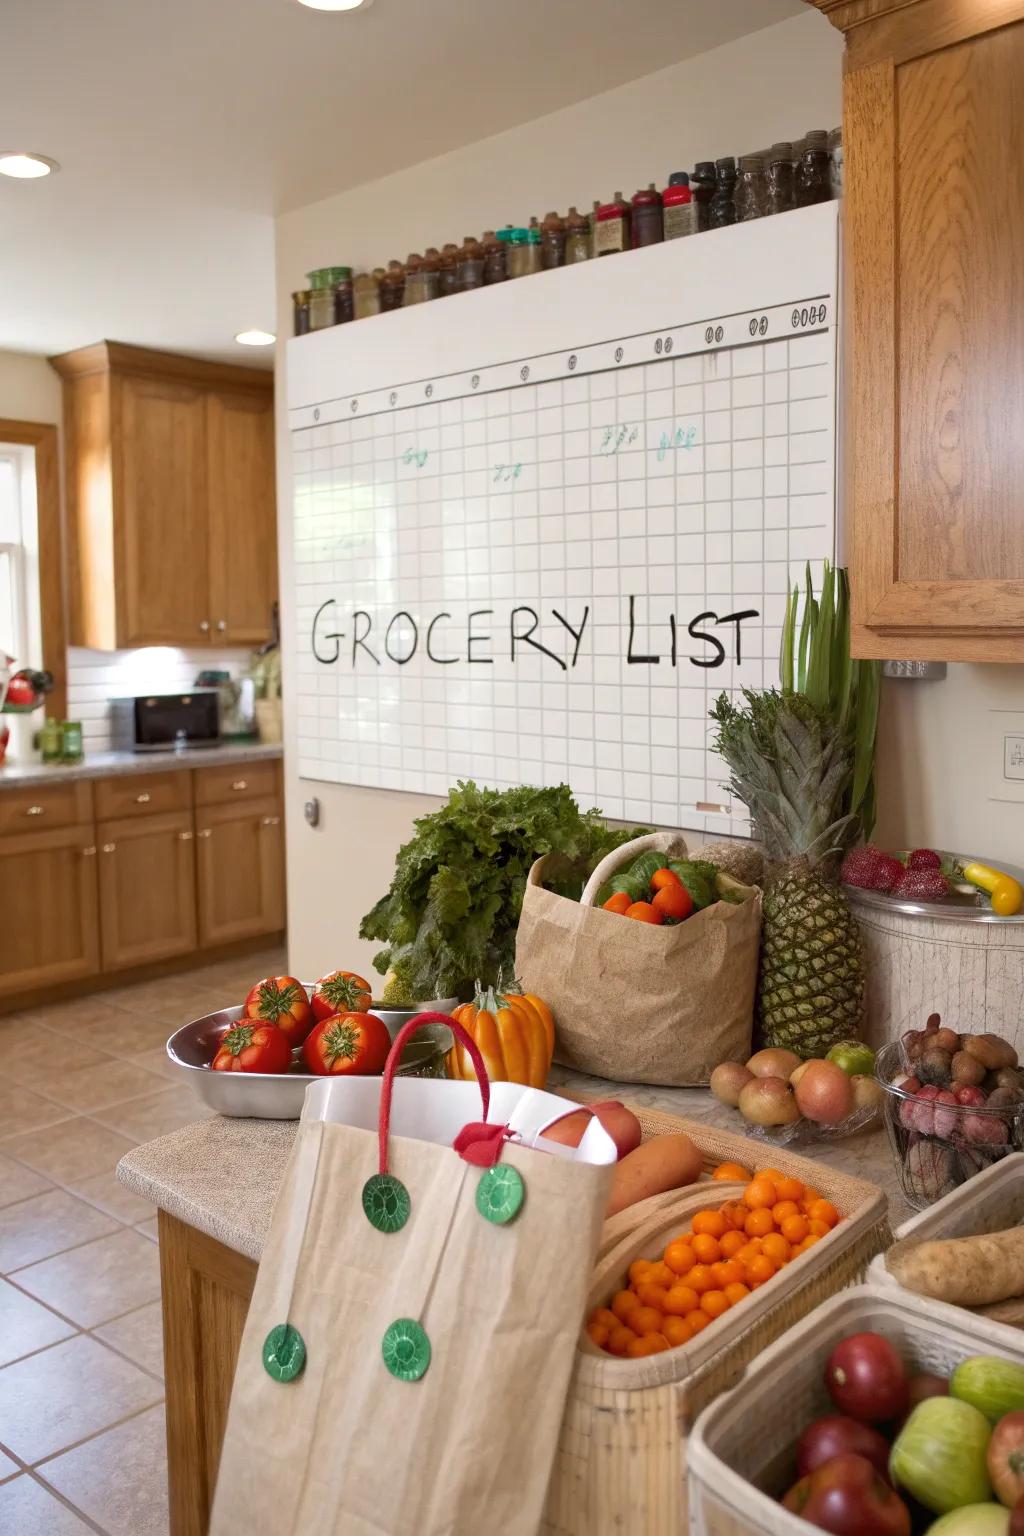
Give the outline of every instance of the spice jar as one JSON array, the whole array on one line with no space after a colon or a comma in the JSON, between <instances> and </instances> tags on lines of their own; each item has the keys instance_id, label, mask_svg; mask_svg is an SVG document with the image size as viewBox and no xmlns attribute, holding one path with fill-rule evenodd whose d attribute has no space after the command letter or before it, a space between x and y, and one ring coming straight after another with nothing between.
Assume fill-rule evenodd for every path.
<instances>
[{"instance_id":1,"label":"spice jar","mask_svg":"<svg viewBox=\"0 0 1024 1536\"><path fill-rule=\"evenodd\" d=\"M520 227L509 228L506 252L507 275L510 279L525 276L535 270L540 270L539 232ZM536 244L531 243L535 235ZM536 266L532 265L535 259Z\"/></svg>"},{"instance_id":2,"label":"spice jar","mask_svg":"<svg viewBox=\"0 0 1024 1536\"><path fill-rule=\"evenodd\" d=\"M764 166L759 153L740 156L734 198L736 222L745 222L765 216L767 210Z\"/></svg>"},{"instance_id":3,"label":"spice jar","mask_svg":"<svg viewBox=\"0 0 1024 1536\"><path fill-rule=\"evenodd\" d=\"M472 236L466 236L458 253L457 266L460 291L469 291L481 287L483 283L484 253L481 244Z\"/></svg>"},{"instance_id":4,"label":"spice jar","mask_svg":"<svg viewBox=\"0 0 1024 1536\"><path fill-rule=\"evenodd\" d=\"M439 296L444 297L453 295L459 291L458 261L459 251L457 246L451 242L447 242L444 246L440 256L439 271Z\"/></svg>"},{"instance_id":5,"label":"spice jar","mask_svg":"<svg viewBox=\"0 0 1024 1536\"><path fill-rule=\"evenodd\" d=\"M401 263L394 259L389 262L380 285L381 310L387 312L402 307L404 298L405 270Z\"/></svg>"},{"instance_id":6,"label":"spice jar","mask_svg":"<svg viewBox=\"0 0 1024 1536\"><path fill-rule=\"evenodd\" d=\"M546 214L540 226L542 266L544 270L553 270L566 264L566 223L555 211Z\"/></svg>"},{"instance_id":7,"label":"spice jar","mask_svg":"<svg viewBox=\"0 0 1024 1536\"><path fill-rule=\"evenodd\" d=\"M505 280L507 276L505 254L505 243L498 238L494 231L485 231L482 239L483 261L483 284L488 285Z\"/></svg>"},{"instance_id":8,"label":"spice jar","mask_svg":"<svg viewBox=\"0 0 1024 1536\"><path fill-rule=\"evenodd\" d=\"M406 260L403 296L403 306L408 307L425 301L424 287L422 278L423 270L423 257L417 253L410 253Z\"/></svg>"},{"instance_id":9,"label":"spice jar","mask_svg":"<svg viewBox=\"0 0 1024 1536\"><path fill-rule=\"evenodd\" d=\"M736 163L734 157L726 156L716 159L716 180L715 191L709 207L709 224L711 228L720 228L734 224L736 220L734 197L736 181Z\"/></svg>"},{"instance_id":10,"label":"spice jar","mask_svg":"<svg viewBox=\"0 0 1024 1536\"><path fill-rule=\"evenodd\" d=\"M309 318L309 330L315 331L333 326L337 321L336 285L346 277L351 278L351 269L334 266L315 270L307 274L310 285Z\"/></svg>"},{"instance_id":11,"label":"spice jar","mask_svg":"<svg viewBox=\"0 0 1024 1536\"><path fill-rule=\"evenodd\" d=\"M61 726L61 760L66 764L74 764L82 761L84 756L83 739L83 728L81 722L65 720Z\"/></svg>"},{"instance_id":12,"label":"spice jar","mask_svg":"<svg viewBox=\"0 0 1024 1536\"><path fill-rule=\"evenodd\" d=\"M828 145L828 133L824 130L812 130L807 133L797 175L796 190L796 205L803 208L831 199L830 168Z\"/></svg>"},{"instance_id":13,"label":"spice jar","mask_svg":"<svg viewBox=\"0 0 1024 1536\"><path fill-rule=\"evenodd\" d=\"M354 302L352 269L344 267L336 269L340 275L334 285L335 309L335 324L348 323L354 319Z\"/></svg>"},{"instance_id":14,"label":"spice jar","mask_svg":"<svg viewBox=\"0 0 1024 1536\"><path fill-rule=\"evenodd\" d=\"M42 762L47 763L56 763L62 761L63 751L63 738L61 722L52 717L47 717L44 721L43 725L38 734L38 744L41 754Z\"/></svg>"},{"instance_id":15,"label":"spice jar","mask_svg":"<svg viewBox=\"0 0 1024 1536\"><path fill-rule=\"evenodd\" d=\"M631 200L631 242L633 250L639 248L662 242L664 238L662 196L652 181L647 189L636 192Z\"/></svg>"},{"instance_id":16,"label":"spice jar","mask_svg":"<svg viewBox=\"0 0 1024 1536\"><path fill-rule=\"evenodd\" d=\"M840 198L843 194L843 150L842 127L837 127L830 131L828 137L828 144L830 163L829 173L831 194L834 199Z\"/></svg>"},{"instance_id":17,"label":"spice jar","mask_svg":"<svg viewBox=\"0 0 1024 1536\"><path fill-rule=\"evenodd\" d=\"M597 207L595 211L594 242L595 254L599 257L620 253L630 248L631 240L631 209L621 193L617 191L612 202Z\"/></svg>"},{"instance_id":18,"label":"spice jar","mask_svg":"<svg viewBox=\"0 0 1024 1536\"><path fill-rule=\"evenodd\" d=\"M670 176L668 185L662 195L663 211L663 237L666 241L692 234L696 231L696 205L691 192L689 175L684 172L675 172Z\"/></svg>"},{"instance_id":19,"label":"spice jar","mask_svg":"<svg viewBox=\"0 0 1024 1536\"><path fill-rule=\"evenodd\" d=\"M565 261L567 265L582 262L590 259L590 226L588 216L579 212L574 204L569 210L566 219L565 252Z\"/></svg>"},{"instance_id":20,"label":"spice jar","mask_svg":"<svg viewBox=\"0 0 1024 1536\"><path fill-rule=\"evenodd\" d=\"M380 313L381 308L379 283L376 275L363 273L356 276L353 281L353 302L355 319L369 318Z\"/></svg>"},{"instance_id":21,"label":"spice jar","mask_svg":"<svg viewBox=\"0 0 1024 1536\"><path fill-rule=\"evenodd\" d=\"M710 206L716 187L716 174L714 162L698 162L691 178L691 192L697 206L696 217L697 230L701 232L710 228Z\"/></svg>"},{"instance_id":22,"label":"spice jar","mask_svg":"<svg viewBox=\"0 0 1024 1536\"><path fill-rule=\"evenodd\" d=\"M310 317L309 313L310 297L310 290L300 290L292 293L294 322L293 329L293 335L298 336L307 334L310 329Z\"/></svg>"},{"instance_id":23,"label":"spice jar","mask_svg":"<svg viewBox=\"0 0 1024 1536\"><path fill-rule=\"evenodd\" d=\"M774 144L769 152L765 202L767 214L772 215L790 210L794 206L793 145L786 141L781 141Z\"/></svg>"},{"instance_id":24,"label":"spice jar","mask_svg":"<svg viewBox=\"0 0 1024 1536\"><path fill-rule=\"evenodd\" d=\"M598 211L601 206L600 199L593 201L591 212L589 216L590 243L591 259L598 255L596 245L597 216Z\"/></svg>"}]
</instances>

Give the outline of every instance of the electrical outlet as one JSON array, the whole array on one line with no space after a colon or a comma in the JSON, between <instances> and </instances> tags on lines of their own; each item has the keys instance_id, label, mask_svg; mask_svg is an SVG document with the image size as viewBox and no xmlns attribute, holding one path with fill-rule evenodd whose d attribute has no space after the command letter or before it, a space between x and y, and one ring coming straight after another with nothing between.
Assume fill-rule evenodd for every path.
<instances>
[{"instance_id":1,"label":"electrical outlet","mask_svg":"<svg viewBox=\"0 0 1024 1536\"><path fill-rule=\"evenodd\" d=\"M1012 780L1024 781L1024 735L1004 734L1003 739L1003 774L1005 779Z\"/></svg>"}]
</instances>

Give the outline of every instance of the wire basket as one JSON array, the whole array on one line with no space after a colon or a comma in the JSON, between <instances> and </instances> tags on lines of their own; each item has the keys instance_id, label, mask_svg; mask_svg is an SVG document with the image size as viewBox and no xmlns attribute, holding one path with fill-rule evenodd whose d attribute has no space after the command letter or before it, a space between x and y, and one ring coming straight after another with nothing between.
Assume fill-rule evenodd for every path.
<instances>
[{"instance_id":1,"label":"wire basket","mask_svg":"<svg viewBox=\"0 0 1024 1536\"><path fill-rule=\"evenodd\" d=\"M1012 1152L1024 1149L1024 1104L992 1110L982 1106L940 1104L920 1098L899 1086L898 1079L912 1069L898 1040L883 1047L876 1056L876 1076L885 1092L884 1117L901 1189L910 1206L921 1211Z\"/></svg>"}]
</instances>

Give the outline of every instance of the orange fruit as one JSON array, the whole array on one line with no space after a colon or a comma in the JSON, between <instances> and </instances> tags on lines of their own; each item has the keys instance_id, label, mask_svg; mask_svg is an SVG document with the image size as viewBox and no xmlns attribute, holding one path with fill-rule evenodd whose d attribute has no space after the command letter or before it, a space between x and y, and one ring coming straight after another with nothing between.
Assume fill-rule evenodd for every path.
<instances>
[{"instance_id":1,"label":"orange fruit","mask_svg":"<svg viewBox=\"0 0 1024 1536\"><path fill-rule=\"evenodd\" d=\"M817 1201L822 1198L819 1191L809 1185L804 1187L804 1192L801 1203L805 1212L809 1207Z\"/></svg>"},{"instance_id":2,"label":"orange fruit","mask_svg":"<svg viewBox=\"0 0 1024 1536\"><path fill-rule=\"evenodd\" d=\"M646 902L638 901L628 906L624 915L629 918L652 924L659 925L663 923L663 914L658 908Z\"/></svg>"},{"instance_id":3,"label":"orange fruit","mask_svg":"<svg viewBox=\"0 0 1024 1536\"><path fill-rule=\"evenodd\" d=\"M809 1234L820 1238L828 1235L831 1228L823 1221L812 1219L808 1222Z\"/></svg>"},{"instance_id":4,"label":"orange fruit","mask_svg":"<svg viewBox=\"0 0 1024 1536\"><path fill-rule=\"evenodd\" d=\"M728 1161L716 1166L711 1175L712 1179L748 1183L753 1177L752 1171L737 1162Z\"/></svg>"},{"instance_id":5,"label":"orange fruit","mask_svg":"<svg viewBox=\"0 0 1024 1536\"><path fill-rule=\"evenodd\" d=\"M670 1347L666 1338L660 1333L650 1333L631 1342L627 1347L626 1353L629 1358L639 1358L665 1351Z\"/></svg>"},{"instance_id":6,"label":"orange fruit","mask_svg":"<svg viewBox=\"0 0 1024 1536\"><path fill-rule=\"evenodd\" d=\"M621 1325L610 1333L605 1347L610 1353L621 1356L625 1355L629 1344L638 1337L630 1328Z\"/></svg>"},{"instance_id":7,"label":"orange fruit","mask_svg":"<svg viewBox=\"0 0 1024 1536\"><path fill-rule=\"evenodd\" d=\"M736 1259L731 1259L715 1263L711 1268L716 1285L723 1290L731 1283L742 1282L744 1275L744 1265Z\"/></svg>"},{"instance_id":8,"label":"orange fruit","mask_svg":"<svg viewBox=\"0 0 1024 1536\"><path fill-rule=\"evenodd\" d=\"M800 1180L789 1176L784 1176L776 1181L776 1190L780 1201L798 1201L804 1196L804 1186Z\"/></svg>"},{"instance_id":9,"label":"orange fruit","mask_svg":"<svg viewBox=\"0 0 1024 1536\"><path fill-rule=\"evenodd\" d=\"M592 1342L599 1347L604 1347L610 1335L611 1330L606 1324L591 1322L587 1324L587 1332ZM615 1326L618 1327L617 1321Z\"/></svg>"},{"instance_id":10,"label":"orange fruit","mask_svg":"<svg viewBox=\"0 0 1024 1536\"><path fill-rule=\"evenodd\" d=\"M635 1334L642 1335L646 1333L660 1331L663 1319L663 1311L659 1308L645 1305L639 1307L631 1314L628 1325Z\"/></svg>"},{"instance_id":11,"label":"orange fruit","mask_svg":"<svg viewBox=\"0 0 1024 1536\"><path fill-rule=\"evenodd\" d=\"M590 1318L588 1322L606 1325L610 1329L619 1325L619 1320L614 1313L607 1307L597 1308Z\"/></svg>"},{"instance_id":12,"label":"orange fruit","mask_svg":"<svg viewBox=\"0 0 1024 1536\"><path fill-rule=\"evenodd\" d=\"M739 1252L735 1256L739 1261L745 1265L753 1258L759 1255L762 1251L761 1247L762 1239L750 1239Z\"/></svg>"},{"instance_id":13,"label":"orange fruit","mask_svg":"<svg viewBox=\"0 0 1024 1536\"><path fill-rule=\"evenodd\" d=\"M797 1245L796 1252L805 1252L816 1244L822 1240L817 1234L810 1234Z\"/></svg>"},{"instance_id":14,"label":"orange fruit","mask_svg":"<svg viewBox=\"0 0 1024 1536\"><path fill-rule=\"evenodd\" d=\"M812 1232L814 1222L822 1222L830 1229L837 1224L839 1217L838 1212L833 1204L825 1199L819 1199L809 1206L807 1213L812 1223Z\"/></svg>"},{"instance_id":15,"label":"orange fruit","mask_svg":"<svg viewBox=\"0 0 1024 1536\"><path fill-rule=\"evenodd\" d=\"M750 1294L749 1286L741 1282L729 1283L724 1288L724 1293L729 1302L730 1306L734 1306L745 1297Z\"/></svg>"},{"instance_id":16,"label":"orange fruit","mask_svg":"<svg viewBox=\"0 0 1024 1536\"><path fill-rule=\"evenodd\" d=\"M766 1254L759 1254L745 1266L746 1282L751 1288L755 1288L770 1279L776 1273L776 1266ZM638 1314L634 1314L629 1326L636 1328L635 1318Z\"/></svg>"},{"instance_id":17,"label":"orange fruit","mask_svg":"<svg viewBox=\"0 0 1024 1536\"><path fill-rule=\"evenodd\" d=\"M671 1347L678 1347L687 1342L694 1334L688 1317L671 1315L666 1317L663 1327L663 1334Z\"/></svg>"},{"instance_id":18,"label":"orange fruit","mask_svg":"<svg viewBox=\"0 0 1024 1536\"><path fill-rule=\"evenodd\" d=\"M698 1293L691 1286L684 1284L677 1284L668 1292L664 1311L668 1314L674 1316L684 1316L695 1308L699 1303Z\"/></svg>"},{"instance_id":19,"label":"orange fruit","mask_svg":"<svg viewBox=\"0 0 1024 1536\"><path fill-rule=\"evenodd\" d=\"M718 1261L721 1257L721 1251L718 1239L706 1233L700 1233L694 1236L692 1244L694 1254L699 1264L711 1264Z\"/></svg>"},{"instance_id":20,"label":"orange fruit","mask_svg":"<svg viewBox=\"0 0 1024 1536\"><path fill-rule=\"evenodd\" d=\"M628 1270L628 1277L631 1284L638 1285L651 1277L649 1273L652 1267L651 1260L637 1259L630 1264Z\"/></svg>"},{"instance_id":21,"label":"orange fruit","mask_svg":"<svg viewBox=\"0 0 1024 1536\"><path fill-rule=\"evenodd\" d=\"M748 1184L743 1196L743 1201L750 1210L766 1209L770 1212L771 1207L778 1202L774 1183L769 1179L759 1175Z\"/></svg>"},{"instance_id":22,"label":"orange fruit","mask_svg":"<svg viewBox=\"0 0 1024 1536\"><path fill-rule=\"evenodd\" d=\"M643 1308L652 1308L660 1311L664 1311L664 1304L668 1294L668 1288L648 1281L640 1284L637 1288L637 1294ZM635 1326L631 1321L629 1326Z\"/></svg>"},{"instance_id":23,"label":"orange fruit","mask_svg":"<svg viewBox=\"0 0 1024 1536\"><path fill-rule=\"evenodd\" d=\"M671 1242L665 1250L665 1263L674 1276L684 1275L696 1264L696 1258L690 1243L684 1239L680 1238Z\"/></svg>"},{"instance_id":24,"label":"orange fruit","mask_svg":"<svg viewBox=\"0 0 1024 1536\"><path fill-rule=\"evenodd\" d=\"M765 1179L771 1182L775 1185L785 1177L780 1170L773 1167L767 1167L755 1171L755 1179Z\"/></svg>"},{"instance_id":25,"label":"orange fruit","mask_svg":"<svg viewBox=\"0 0 1024 1536\"><path fill-rule=\"evenodd\" d=\"M703 1294L701 1298L700 1308L712 1319L718 1318L728 1310L730 1304L722 1289L713 1289Z\"/></svg>"},{"instance_id":26,"label":"orange fruit","mask_svg":"<svg viewBox=\"0 0 1024 1536\"><path fill-rule=\"evenodd\" d=\"M782 1235L792 1244L798 1244L808 1235L809 1227L806 1217L800 1215L788 1217L782 1224Z\"/></svg>"},{"instance_id":27,"label":"orange fruit","mask_svg":"<svg viewBox=\"0 0 1024 1536\"><path fill-rule=\"evenodd\" d=\"M774 1227L772 1215L769 1209L763 1207L751 1210L748 1215L745 1226L746 1233L750 1238L763 1237L772 1231Z\"/></svg>"},{"instance_id":28,"label":"orange fruit","mask_svg":"<svg viewBox=\"0 0 1024 1536\"><path fill-rule=\"evenodd\" d=\"M730 1259L736 1256L747 1240L744 1232L739 1230L730 1230L725 1233L719 1241L723 1259Z\"/></svg>"},{"instance_id":29,"label":"orange fruit","mask_svg":"<svg viewBox=\"0 0 1024 1536\"><path fill-rule=\"evenodd\" d=\"M693 1334L696 1334L703 1330L709 1324L711 1320L705 1312L699 1307L687 1316L687 1321Z\"/></svg>"},{"instance_id":30,"label":"orange fruit","mask_svg":"<svg viewBox=\"0 0 1024 1536\"><path fill-rule=\"evenodd\" d=\"M771 1212L775 1225L781 1229L782 1222L789 1217L801 1214L798 1204L792 1200L781 1200L773 1207Z\"/></svg>"},{"instance_id":31,"label":"orange fruit","mask_svg":"<svg viewBox=\"0 0 1024 1536\"><path fill-rule=\"evenodd\" d=\"M624 892L615 892L603 905L603 909L624 916L631 904L630 896Z\"/></svg>"},{"instance_id":32,"label":"orange fruit","mask_svg":"<svg viewBox=\"0 0 1024 1536\"><path fill-rule=\"evenodd\" d=\"M630 1315L639 1308L641 1304L636 1294L629 1290L621 1290L612 1298L611 1310L619 1322L625 1323Z\"/></svg>"},{"instance_id":33,"label":"orange fruit","mask_svg":"<svg viewBox=\"0 0 1024 1536\"><path fill-rule=\"evenodd\" d=\"M695 1235L709 1235L716 1239L721 1238L727 1229L728 1224L724 1215L721 1210L703 1210L696 1213L692 1219L692 1230Z\"/></svg>"},{"instance_id":34,"label":"orange fruit","mask_svg":"<svg viewBox=\"0 0 1024 1536\"><path fill-rule=\"evenodd\" d=\"M687 1285L700 1295L714 1287L715 1283L713 1273L710 1267L704 1264L699 1264L690 1270L686 1278Z\"/></svg>"},{"instance_id":35,"label":"orange fruit","mask_svg":"<svg viewBox=\"0 0 1024 1536\"><path fill-rule=\"evenodd\" d=\"M776 1266L781 1266L788 1262L791 1256L791 1245L782 1234L775 1232L766 1235L762 1241L762 1253L772 1260Z\"/></svg>"},{"instance_id":36,"label":"orange fruit","mask_svg":"<svg viewBox=\"0 0 1024 1536\"><path fill-rule=\"evenodd\" d=\"M663 1260L653 1262L647 1277L648 1281L667 1287L674 1282L675 1274Z\"/></svg>"},{"instance_id":37,"label":"orange fruit","mask_svg":"<svg viewBox=\"0 0 1024 1536\"><path fill-rule=\"evenodd\" d=\"M728 1202L721 1207L722 1214L726 1218L727 1232L729 1228L742 1231L748 1208L742 1201Z\"/></svg>"}]
</instances>

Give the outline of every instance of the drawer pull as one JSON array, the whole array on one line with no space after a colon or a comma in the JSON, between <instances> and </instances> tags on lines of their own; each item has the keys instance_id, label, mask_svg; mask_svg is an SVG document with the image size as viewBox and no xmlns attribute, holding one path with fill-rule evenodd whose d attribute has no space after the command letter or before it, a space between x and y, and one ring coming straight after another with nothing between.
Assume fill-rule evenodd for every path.
<instances>
[{"instance_id":1,"label":"drawer pull","mask_svg":"<svg viewBox=\"0 0 1024 1536\"><path fill-rule=\"evenodd\" d=\"M266 816L261 819L260 825L264 827L269 827L279 825L281 820L280 816Z\"/></svg>"},{"instance_id":2,"label":"drawer pull","mask_svg":"<svg viewBox=\"0 0 1024 1536\"><path fill-rule=\"evenodd\" d=\"M232 790L237 791L244 791L247 787L247 781L244 779L239 779L232 782Z\"/></svg>"},{"instance_id":3,"label":"drawer pull","mask_svg":"<svg viewBox=\"0 0 1024 1536\"><path fill-rule=\"evenodd\" d=\"M33 804L28 807L24 813L28 816L40 816L44 814L45 810L44 806L36 804Z\"/></svg>"},{"instance_id":4,"label":"drawer pull","mask_svg":"<svg viewBox=\"0 0 1024 1536\"><path fill-rule=\"evenodd\" d=\"M186 842L192 840L194 834L190 831L182 831L178 833L179 840Z\"/></svg>"},{"instance_id":5,"label":"drawer pull","mask_svg":"<svg viewBox=\"0 0 1024 1536\"><path fill-rule=\"evenodd\" d=\"M225 632L227 629L227 622L223 619L217 620L217 628L218 632Z\"/></svg>"},{"instance_id":6,"label":"drawer pull","mask_svg":"<svg viewBox=\"0 0 1024 1536\"><path fill-rule=\"evenodd\" d=\"M90 845L79 850L82 857L91 857L96 855L97 849L95 845Z\"/></svg>"},{"instance_id":7,"label":"drawer pull","mask_svg":"<svg viewBox=\"0 0 1024 1536\"><path fill-rule=\"evenodd\" d=\"M208 620L199 621L199 628L200 632L205 634L209 632L210 628L210 624Z\"/></svg>"},{"instance_id":8,"label":"drawer pull","mask_svg":"<svg viewBox=\"0 0 1024 1536\"><path fill-rule=\"evenodd\" d=\"M197 831L196 837L200 838L209 838L212 834L212 829L208 828Z\"/></svg>"},{"instance_id":9,"label":"drawer pull","mask_svg":"<svg viewBox=\"0 0 1024 1536\"><path fill-rule=\"evenodd\" d=\"M116 844L112 842L102 844L102 852L105 854L113 853L116 849Z\"/></svg>"},{"instance_id":10,"label":"drawer pull","mask_svg":"<svg viewBox=\"0 0 1024 1536\"><path fill-rule=\"evenodd\" d=\"M150 802L151 798L149 792L142 792L136 795L135 800L137 804L146 804Z\"/></svg>"}]
</instances>

